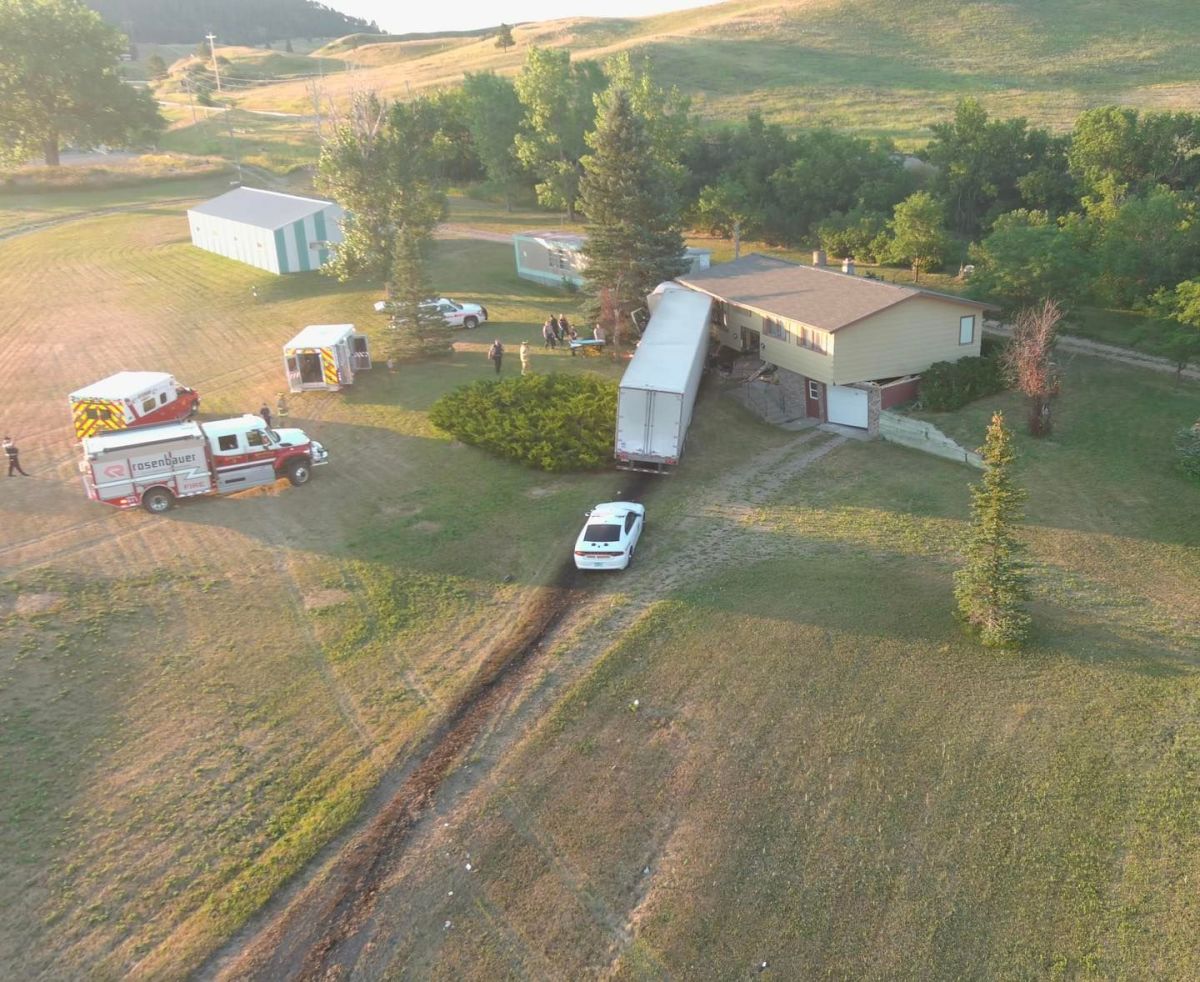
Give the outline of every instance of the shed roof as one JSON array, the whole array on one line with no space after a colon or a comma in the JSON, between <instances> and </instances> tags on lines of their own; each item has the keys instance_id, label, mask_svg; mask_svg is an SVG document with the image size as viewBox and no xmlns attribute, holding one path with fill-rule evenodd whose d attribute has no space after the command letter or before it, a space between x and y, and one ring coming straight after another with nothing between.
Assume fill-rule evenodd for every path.
<instances>
[{"instance_id":1,"label":"shed roof","mask_svg":"<svg viewBox=\"0 0 1200 982\"><path fill-rule=\"evenodd\" d=\"M695 359L697 345L704 343L709 331L709 322L712 300L703 294L679 289L666 291L658 303L633 357L622 378L620 387L684 393Z\"/></svg>"},{"instance_id":2,"label":"shed roof","mask_svg":"<svg viewBox=\"0 0 1200 982\"><path fill-rule=\"evenodd\" d=\"M926 297L980 309L987 308L986 304L956 296L859 277L828 268L807 266L759 254L750 254L739 259L679 277L679 282L722 299L833 332L914 297Z\"/></svg>"},{"instance_id":3,"label":"shed roof","mask_svg":"<svg viewBox=\"0 0 1200 982\"><path fill-rule=\"evenodd\" d=\"M239 187L192 208L188 212L226 219L270 230L281 228L330 207L339 208L336 204L330 201L253 188Z\"/></svg>"},{"instance_id":4,"label":"shed roof","mask_svg":"<svg viewBox=\"0 0 1200 982\"><path fill-rule=\"evenodd\" d=\"M283 347L285 351L301 348L318 348L337 343L348 335L355 333L354 324L340 324L338 325L309 325L302 330Z\"/></svg>"},{"instance_id":5,"label":"shed roof","mask_svg":"<svg viewBox=\"0 0 1200 982\"><path fill-rule=\"evenodd\" d=\"M121 371L70 393L70 400L85 399L121 400L134 397L152 388L172 381L172 377L169 373L145 371Z\"/></svg>"}]
</instances>

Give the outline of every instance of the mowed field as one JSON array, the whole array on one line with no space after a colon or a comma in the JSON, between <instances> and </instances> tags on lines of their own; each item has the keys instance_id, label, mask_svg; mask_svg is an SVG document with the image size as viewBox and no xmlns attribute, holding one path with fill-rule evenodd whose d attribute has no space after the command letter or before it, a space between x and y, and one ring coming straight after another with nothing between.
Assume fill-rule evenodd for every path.
<instances>
[{"instance_id":1,"label":"mowed field","mask_svg":"<svg viewBox=\"0 0 1200 982\"><path fill-rule=\"evenodd\" d=\"M494 335L514 347L535 334L548 309L575 310L569 299L516 281L508 246L461 241L439 244L436 269L439 290L486 303L495 322L478 335L456 335L459 350L446 359L366 375L352 392L292 396L289 422L325 443L333 459L306 488L279 486L186 504L162 519L87 502L78 477L66 393L118 369L165 369L202 392L205 416L253 412L282 388L281 344L306 323L358 322L382 345L384 328L368 308L377 291L312 276L278 278L191 248L182 204L173 199L0 241L1 428L18 440L29 477L0 485L0 784L0 974L11 977L177 976L194 967L344 825L450 705L532 594L558 572L587 505L616 491L613 475L546 477L454 444L429 426L424 412L437 394L490 372L484 350ZM537 351L534 367L617 372L614 363ZM779 437L730 409L738 454Z\"/></svg>"},{"instance_id":2,"label":"mowed field","mask_svg":"<svg viewBox=\"0 0 1200 982\"><path fill-rule=\"evenodd\" d=\"M381 342L371 288L309 276L277 278L190 248L180 203L130 203L132 209L0 241L0 412L33 476L0 484L0 782L0 974L17 978L209 976L275 978L306 951L280 951L258 921L222 950L257 910L295 915L296 937L334 938L320 960L327 977L544 978L744 978L763 966L780 977L1195 977L1200 971L1193 883L1200 849L1200 493L1172 470L1170 434L1200 415L1200 386L1085 358L1069 359L1053 438L1018 441L1035 591L1033 645L1019 657L980 650L952 618L951 577L975 471L912 451L812 430L791 434L757 424L711 383L702 394L682 471L650 488L648 534L628 575L584 578L573 610L538 649L528 677L464 751L407 835L370 876L347 922L306 924L304 886L320 891L338 834L390 796L417 748L566 559L583 510L625 486L618 475L546 476L493 460L432 430L424 413L438 393L489 372L483 349L497 335L512 349L552 310L576 311L569 298L516 281L506 244L440 241L434 273L439 291L485 302L496 321L444 359L372 373L348 393L292 396L289 420L329 446L333 460L303 489L285 485L191 503L162 518L90 504L79 485L64 396L72 389L118 368L165 368L202 391L206 414L250 412L281 388L280 345L304 323L356 321ZM977 444L993 407L1020 425L1021 401L1010 394L930 419L965 445ZM620 371L616 364L535 350L535 369ZM463 223L504 226L488 207L459 203Z\"/></svg>"},{"instance_id":3,"label":"mowed field","mask_svg":"<svg viewBox=\"0 0 1200 982\"><path fill-rule=\"evenodd\" d=\"M484 743L403 855L361 926L334 954L331 968L365 978L497 978L743 979L763 971L777 978L1193 978L1200 974L1200 917L1194 890L1200 823L1200 493L1172 472L1168 438L1175 421L1200 414L1200 388L1084 358L1068 363L1056 434L1040 444L1019 436L1021 480L1031 492L1024 532L1035 588L1033 644L1021 656L983 650L961 632L952 615L951 580L972 471L884 443L847 443L820 455L820 436L797 449L817 452L804 470L789 474L788 457L768 454L726 476L709 494L663 499L652 516L656 552L625 578L623 606L595 625L613 644L526 737L502 755ZM978 434L995 407L1020 420L1020 400L1005 395L935 421L965 441Z\"/></svg>"}]
</instances>

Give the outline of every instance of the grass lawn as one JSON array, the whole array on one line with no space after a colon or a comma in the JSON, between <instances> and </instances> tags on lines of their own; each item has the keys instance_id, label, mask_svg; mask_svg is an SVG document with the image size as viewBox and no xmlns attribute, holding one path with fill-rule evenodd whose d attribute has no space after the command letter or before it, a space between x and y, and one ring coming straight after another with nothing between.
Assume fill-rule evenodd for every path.
<instances>
[{"instance_id":1,"label":"grass lawn","mask_svg":"<svg viewBox=\"0 0 1200 982\"><path fill-rule=\"evenodd\" d=\"M18 435L32 480L9 484L0 507L0 625L0 893L21 901L0 906L0 966L12 977L146 974L176 978L194 967L347 822L384 773L444 712L533 589L551 578L567 554L583 508L620 488L612 473L550 477L454 444L428 424L424 411L441 392L490 372L484 349L495 335L511 346L536 337L547 309L575 311L566 297L516 280L508 246L461 241L439 243L432 277L439 291L487 303L494 321L475 333L459 332L452 356L388 372L381 366L345 393L293 396L289 420L329 446L332 460L306 488L274 487L182 506L165 518L113 511L86 501L79 486L65 400L70 390L118 369L166 369L201 390L207 415L250 412L282 387L281 344L306 323L358 322L381 354L387 329L369 307L378 290L307 275L278 277L193 249L181 204L147 202L142 208L0 242L0 338L7 431ZM780 438L733 407L722 407L698 431L730 434L732 460ZM534 370L620 372L617 363L537 350Z\"/></svg>"},{"instance_id":2,"label":"grass lawn","mask_svg":"<svg viewBox=\"0 0 1200 982\"><path fill-rule=\"evenodd\" d=\"M126 186L72 190L0 192L0 236L25 226L63 218L88 216L98 210L134 205L150 206L165 199L192 198L200 199L218 194L229 188L228 175L216 175L177 181L173 180L146 182Z\"/></svg>"},{"instance_id":3,"label":"grass lawn","mask_svg":"<svg viewBox=\"0 0 1200 982\"><path fill-rule=\"evenodd\" d=\"M281 175L287 175L316 163L319 145L314 123L305 119L263 116L231 109L232 120L227 120L224 112L197 107L197 120L193 121L189 107L182 101L178 107L163 110L172 125L159 139L159 146L165 150L203 156L219 156Z\"/></svg>"},{"instance_id":4,"label":"grass lawn","mask_svg":"<svg viewBox=\"0 0 1200 982\"><path fill-rule=\"evenodd\" d=\"M968 469L887 444L847 444L749 515L704 513L740 547L720 569L702 566L623 637L429 846L428 858L408 864L358 970L399 976L431 970L438 977L744 978L765 963L778 978L1193 977L1200 973L1199 918L1190 881L1200 840L1200 660L1200 493L1173 472L1167 447L1172 428L1200 412L1200 391L1145 372L1080 358L1070 362L1055 437L1039 443L1018 436L1020 478L1030 491L1025 532L1035 589L1033 642L1020 656L986 651L961 632L951 613L954 546L967 518ZM980 441L991 400L936 421L971 446ZM452 859L468 855L475 871L466 876L441 859L443 848ZM642 556L642 572L668 558L669 546ZM997 400L1017 420L1015 399Z\"/></svg>"}]
</instances>

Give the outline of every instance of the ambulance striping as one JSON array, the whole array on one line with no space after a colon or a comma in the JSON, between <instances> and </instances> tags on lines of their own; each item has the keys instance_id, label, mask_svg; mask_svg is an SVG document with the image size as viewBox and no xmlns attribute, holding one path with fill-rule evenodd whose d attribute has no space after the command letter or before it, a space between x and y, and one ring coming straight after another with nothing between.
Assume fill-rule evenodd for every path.
<instances>
[{"instance_id":1,"label":"ambulance striping","mask_svg":"<svg viewBox=\"0 0 1200 982\"><path fill-rule=\"evenodd\" d=\"M107 400L80 400L73 403L73 419L76 435L80 439L92 436L101 430L116 430L126 427L124 407L118 403Z\"/></svg>"},{"instance_id":2,"label":"ambulance striping","mask_svg":"<svg viewBox=\"0 0 1200 982\"><path fill-rule=\"evenodd\" d=\"M339 379L337 367L333 355L332 350L328 348L320 348L324 380L327 385L335 386L339 386Z\"/></svg>"}]
</instances>

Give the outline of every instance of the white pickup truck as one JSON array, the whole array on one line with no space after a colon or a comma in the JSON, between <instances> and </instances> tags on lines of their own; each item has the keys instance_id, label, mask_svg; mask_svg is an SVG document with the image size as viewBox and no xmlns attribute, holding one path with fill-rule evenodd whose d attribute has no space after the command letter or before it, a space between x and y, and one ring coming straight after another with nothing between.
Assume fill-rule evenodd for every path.
<instances>
[{"instance_id":1,"label":"white pickup truck","mask_svg":"<svg viewBox=\"0 0 1200 982\"><path fill-rule=\"evenodd\" d=\"M473 329L488 320L488 312L486 307L480 304L459 302L444 298L437 298L422 303L422 307L431 310L436 309L450 327L457 328ZM396 310L394 302L383 300L375 303L374 308L376 312L391 314Z\"/></svg>"}]
</instances>

